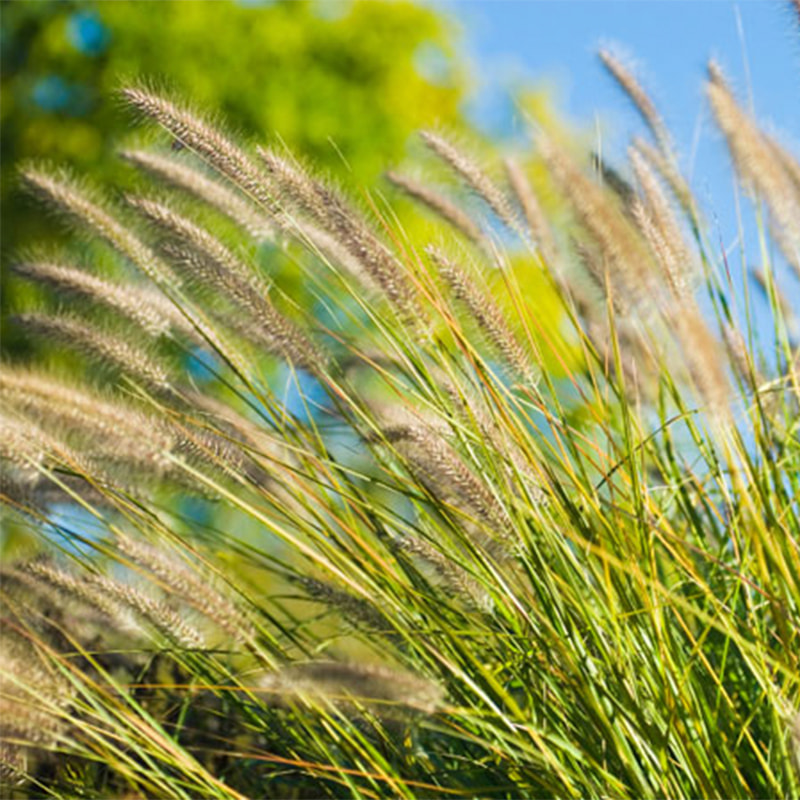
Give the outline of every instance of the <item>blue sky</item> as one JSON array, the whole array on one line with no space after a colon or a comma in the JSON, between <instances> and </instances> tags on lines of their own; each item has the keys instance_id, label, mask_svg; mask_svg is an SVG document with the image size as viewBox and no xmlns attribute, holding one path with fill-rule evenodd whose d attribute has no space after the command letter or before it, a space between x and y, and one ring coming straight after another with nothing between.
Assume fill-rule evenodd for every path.
<instances>
[{"instance_id":1,"label":"blue sky","mask_svg":"<svg viewBox=\"0 0 800 800\"><path fill-rule=\"evenodd\" d=\"M446 9L462 26L465 42L480 89L479 108L488 121L508 130L512 110L507 106L507 90L518 81L544 81L555 86L563 109L576 121L591 122L594 109L602 111L605 118L627 129L634 117L598 65L595 55L598 45L609 41L620 45L634 57L642 69L647 88L652 92L679 139L691 139L702 102L701 82L709 56L719 60L737 88L746 93L750 74L756 111L788 131L800 129L800 105L796 102L800 81L800 30L787 3L758 0L737 3L726 0L682 2L678 0L615 0L441 0L434 4Z\"/></svg>"},{"instance_id":2,"label":"blue sky","mask_svg":"<svg viewBox=\"0 0 800 800\"><path fill-rule=\"evenodd\" d=\"M512 102L514 86L546 83L554 90L558 108L576 125L590 131L598 124L603 134L603 152L620 155L631 134L645 132L642 124L625 98L602 69L595 55L599 45L613 43L629 55L672 131L686 171L703 206L716 228L712 240L724 242L735 268L738 264L736 209L732 175L724 145L712 124L702 90L708 58L719 60L741 100L751 101L761 123L774 132L797 153L800 136L800 26L788 2L709 0L637 0L432 0L432 4L450 14L461 27L476 86L470 112L478 125L491 133L524 137L525 127ZM781 286L788 295L800 296L800 286L785 264L778 269ZM753 226L745 226L747 262L758 262ZM766 306L757 304L757 317L766 324Z\"/></svg>"}]
</instances>

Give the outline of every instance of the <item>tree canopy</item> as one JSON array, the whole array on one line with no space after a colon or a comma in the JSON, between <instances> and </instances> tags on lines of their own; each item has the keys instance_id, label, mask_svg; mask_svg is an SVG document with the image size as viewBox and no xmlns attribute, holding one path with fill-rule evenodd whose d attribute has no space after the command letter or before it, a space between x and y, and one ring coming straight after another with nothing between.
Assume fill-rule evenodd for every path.
<instances>
[{"instance_id":1,"label":"tree canopy","mask_svg":"<svg viewBox=\"0 0 800 800\"><path fill-rule=\"evenodd\" d=\"M2 24L2 205L4 252L6 259L22 242L53 237L53 226L24 206L15 190L15 169L24 160L49 160L91 170L97 182L124 182L126 173L116 154L131 122L113 98L121 80L145 76L224 114L247 137L263 141L278 138L324 167L352 171L357 180L373 181L382 168L400 158L410 133L426 125L457 126L466 78L455 57L456 32L443 16L412 3L208 2L163 0L142 13L142 3L125 1L104 3L46 2L4 4ZM18 347L13 335L4 337L5 349ZM5 292L4 309L14 294Z\"/></svg>"}]
</instances>

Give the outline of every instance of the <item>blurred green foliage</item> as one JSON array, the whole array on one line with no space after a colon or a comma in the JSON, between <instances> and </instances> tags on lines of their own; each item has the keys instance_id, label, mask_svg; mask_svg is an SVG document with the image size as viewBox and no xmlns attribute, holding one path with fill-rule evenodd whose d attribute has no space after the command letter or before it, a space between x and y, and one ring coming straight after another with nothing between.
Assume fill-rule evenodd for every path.
<instances>
[{"instance_id":1,"label":"blurred green foliage","mask_svg":"<svg viewBox=\"0 0 800 800\"><path fill-rule=\"evenodd\" d=\"M0 145L2 149L2 245L5 264L21 245L52 240L61 233L44 214L31 213L31 206L15 189L15 169L23 159L46 159L91 172L93 181L104 185L125 182L127 170L115 154L132 123L114 100L114 91L124 79L146 75L224 116L247 137L263 141L281 137L291 148L342 174L344 160L358 181L372 182L386 165L400 158L411 131L427 125L457 126L466 77L454 57L455 33L447 20L430 9L406 2L206 2L201 0L94 3L88 2L2 2L2 93ZM9 281L3 269L3 349L10 354L25 347L6 326L7 310L15 305L15 292L29 290Z\"/></svg>"}]
</instances>

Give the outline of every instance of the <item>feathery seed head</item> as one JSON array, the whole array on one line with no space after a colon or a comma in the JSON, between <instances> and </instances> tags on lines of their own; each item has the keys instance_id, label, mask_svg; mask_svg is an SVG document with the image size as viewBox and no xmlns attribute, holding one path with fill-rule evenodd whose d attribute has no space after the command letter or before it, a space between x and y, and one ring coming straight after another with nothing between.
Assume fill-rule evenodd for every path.
<instances>
[{"instance_id":1,"label":"feathery seed head","mask_svg":"<svg viewBox=\"0 0 800 800\"><path fill-rule=\"evenodd\" d=\"M682 209L693 217L697 217L698 214L694 197L688 184L675 164L658 149L639 137L634 137L631 147L637 151L654 172L659 174Z\"/></svg>"},{"instance_id":2,"label":"feathery seed head","mask_svg":"<svg viewBox=\"0 0 800 800\"><path fill-rule=\"evenodd\" d=\"M335 704L350 705L354 702L368 706L378 713L389 715L394 711L411 709L431 714L438 710L444 699L442 689L431 681L407 673L403 673L380 666L341 663L330 661L293 664L276 673L265 676L261 682L261 688L279 695L278 699L288 700L291 695L324 699Z\"/></svg>"},{"instance_id":3,"label":"feathery seed head","mask_svg":"<svg viewBox=\"0 0 800 800\"><path fill-rule=\"evenodd\" d=\"M299 163L279 154L274 150L257 146L256 150L279 195L279 200L288 209L300 210L319 222L327 220L329 225L333 214L337 212L344 213L343 203L340 198L307 172ZM340 208L329 208L325 203L330 199Z\"/></svg>"},{"instance_id":4,"label":"feathery seed head","mask_svg":"<svg viewBox=\"0 0 800 800\"><path fill-rule=\"evenodd\" d=\"M93 575L86 578L91 593L108 595L114 602L126 608L165 637L181 647L199 649L205 646L205 640L202 634L168 605L151 597L130 584L120 582L102 575Z\"/></svg>"},{"instance_id":5,"label":"feathery seed head","mask_svg":"<svg viewBox=\"0 0 800 800\"><path fill-rule=\"evenodd\" d=\"M779 161L793 185L796 193L800 196L800 162L796 156L792 154L789 150L773 137L764 134L764 138L776 159Z\"/></svg>"},{"instance_id":6,"label":"feathery seed head","mask_svg":"<svg viewBox=\"0 0 800 800\"><path fill-rule=\"evenodd\" d=\"M187 107L174 102L163 96L141 86L132 86L123 89L120 94L126 103L141 114L154 120L185 146L193 151L260 205L265 213L275 212L275 206L266 175L245 152L217 127Z\"/></svg>"},{"instance_id":7,"label":"feathery seed head","mask_svg":"<svg viewBox=\"0 0 800 800\"><path fill-rule=\"evenodd\" d=\"M463 235L471 242L482 247L486 247L482 231L464 211L446 197L425 185L421 182L389 170L385 175L389 182L413 199L425 206Z\"/></svg>"},{"instance_id":8,"label":"feathery seed head","mask_svg":"<svg viewBox=\"0 0 800 800\"><path fill-rule=\"evenodd\" d=\"M27 779L28 763L27 752L24 747L10 742L0 741L0 791L9 787L22 785Z\"/></svg>"},{"instance_id":9,"label":"feathery seed head","mask_svg":"<svg viewBox=\"0 0 800 800\"><path fill-rule=\"evenodd\" d=\"M308 338L296 325L277 310L269 300L267 288L247 266L218 239L198 225L162 203L142 197L128 196L128 201L160 230L177 241L177 245L169 243L162 249L174 261L193 271L194 275L207 284L224 289L238 309L245 312L255 325L240 330L256 333L258 343L277 351L286 358L313 371L324 369L324 359Z\"/></svg>"},{"instance_id":10,"label":"feathery seed head","mask_svg":"<svg viewBox=\"0 0 800 800\"><path fill-rule=\"evenodd\" d=\"M650 246L674 296L679 299L691 292L692 285L696 280L700 271L695 259L684 238L683 233L655 174L646 160L635 148L630 148L629 155L634 172L643 196L633 202L633 215L642 233Z\"/></svg>"},{"instance_id":11,"label":"feathery seed head","mask_svg":"<svg viewBox=\"0 0 800 800\"><path fill-rule=\"evenodd\" d=\"M52 587L72 600L85 605L97 612L108 622L112 622L116 629L128 635L141 636L141 630L128 611L112 594L101 590L89 576L78 576L70 571L63 569L45 559L38 559L21 565L20 570Z\"/></svg>"},{"instance_id":12,"label":"feathery seed head","mask_svg":"<svg viewBox=\"0 0 800 800\"><path fill-rule=\"evenodd\" d=\"M89 229L128 259L159 284L169 284L170 280L155 256L124 224L92 197L91 193L63 170L53 173L34 167L26 167L21 172L22 185L32 194L40 198L58 211L64 213Z\"/></svg>"},{"instance_id":13,"label":"feathery seed head","mask_svg":"<svg viewBox=\"0 0 800 800\"><path fill-rule=\"evenodd\" d=\"M538 367L534 364L509 327L503 313L486 291L481 290L466 272L452 261L440 249L430 245L426 251L438 268L440 277L447 283L456 299L463 303L480 327L491 344L506 361L518 377L528 385L536 386L539 376Z\"/></svg>"},{"instance_id":14,"label":"feathery seed head","mask_svg":"<svg viewBox=\"0 0 800 800\"><path fill-rule=\"evenodd\" d=\"M185 320L161 294L128 283L122 284L92 274L83 269L49 260L37 260L18 261L12 268L18 273L32 280L52 286L62 292L81 296L91 301L108 307L137 323L150 335L159 336L166 334L173 327L186 332L187 326Z\"/></svg>"},{"instance_id":15,"label":"feathery seed head","mask_svg":"<svg viewBox=\"0 0 800 800\"><path fill-rule=\"evenodd\" d=\"M0 454L4 459L21 467L25 467L35 475L35 467L43 465L48 449L46 435L28 421L2 416L0 420Z\"/></svg>"},{"instance_id":16,"label":"feathery seed head","mask_svg":"<svg viewBox=\"0 0 800 800\"><path fill-rule=\"evenodd\" d=\"M380 441L391 446L404 460L415 479L432 495L459 512L465 512L473 517L479 528L473 531L474 527L468 520L467 528L476 535L477 541L497 558L504 557L505 553L491 537L487 537L479 527L484 526L490 529L501 538L508 538L511 522L505 510L489 489L464 462L460 455L448 441L443 431L413 416L396 412L385 414L385 420L380 425Z\"/></svg>"},{"instance_id":17,"label":"feathery seed head","mask_svg":"<svg viewBox=\"0 0 800 800\"><path fill-rule=\"evenodd\" d=\"M442 135L431 131L421 131L420 135L425 145L463 181L465 185L486 202L499 220L511 230L524 235L520 222L508 198L486 173L471 157Z\"/></svg>"},{"instance_id":18,"label":"feathery seed head","mask_svg":"<svg viewBox=\"0 0 800 800\"><path fill-rule=\"evenodd\" d=\"M507 158L504 162L507 178L512 191L522 211L534 241L539 249L548 267L555 267L558 257L558 252L552 231L530 183L522 168L515 159Z\"/></svg>"},{"instance_id":19,"label":"feathery seed head","mask_svg":"<svg viewBox=\"0 0 800 800\"><path fill-rule=\"evenodd\" d=\"M723 339L733 367L743 381L749 385L752 381L757 387L765 382L755 366L751 362L746 342L740 330L732 325L727 325L722 329Z\"/></svg>"},{"instance_id":20,"label":"feathery seed head","mask_svg":"<svg viewBox=\"0 0 800 800\"><path fill-rule=\"evenodd\" d=\"M393 536L392 545L395 551L401 551L419 559L430 566L439 578L442 586L448 594L456 598L469 608L477 608L488 611L492 605L492 601L483 587L454 559L448 554L441 551L421 536L409 534Z\"/></svg>"},{"instance_id":21,"label":"feathery seed head","mask_svg":"<svg viewBox=\"0 0 800 800\"><path fill-rule=\"evenodd\" d=\"M730 383L724 367L726 360L719 343L712 334L695 304L687 301L668 314L668 320L674 331L687 367L696 388L711 413L718 418L723 419L730 413Z\"/></svg>"},{"instance_id":22,"label":"feathery seed head","mask_svg":"<svg viewBox=\"0 0 800 800\"><path fill-rule=\"evenodd\" d=\"M311 599L319 601L340 613L347 620L357 625L365 626L373 630L385 627L385 622L381 614L367 601L328 583L308 576L291 576L291 580L299 585Z\"/></svg>"},{"instance_id":23,"label":"feathery seed head","mask_svg":"<svg viewBox=\"0 0 800 800\"><path fill-rule=\"evenodd\" d=\"M0 419L0 458L4 462L0 471L0 493L5 501L31 509L40 509L54 502L63 502L70 497L70 491L91 497L94 502L104 503L105 497L86 482L82 477L91 475L94 481L103 484L110 483L104 470L97 465L93 457L79 453L28 419L16 413L9 415L4 413ZM58 483L53 480L51 471L56 469L68 471L59 475Z\"/></svg>"},{"instance_id":24,"label":"feathery seed head","mask_svg":"<svg viewBox=\"0 0 800 800\"><path fill-rule=\"evenodd\" d=\"M165 555L159 549L119 534L115 542L123 554L155 576L161 584L185 604L193 608L217 625L237 641L252 638L252 629L245 616L232 601L218 590L210 580L210 576L204 575L198 570Z\"/></svg>"},{"instance_id":25,"label":"feathery seed head","mask_svg":"<svg viewBox=\"0 0 800 800\"><path fill-rule=\"evenodd\" d=\"M183 647L198 648L204 645L203 636L168 606L144 593L131 584L121 582L100 574L86 574L80 576L42 560L37 560L24 565L23 570L101 613L121 632L141 637L143 631L135 618L147 623L164 636Z\"/></svg>"},{"instance_id":26,"label":"feathery seed head","mask_svg":"<svg viewBox=\"0 0 800 800\"><path fill-rule=\"evenodd\" d=\"M630 99L651 131L656 140L665 152L670 149L670 138L666 127L655 105L644 89L632 70L624 64L621 58L610 50L604 48L599 51L598 56L603 65L624 92Z\"/></svg>"},{"instance_id":27,"label":"feathery seed head","mask_svg":"<svg viewBox=\"0 0 800 800\"><path fill-rule=\"evenodd\" d=\"M57 424L67 428L73 433L90 437L93 451L117 457L151 468L163 469L169 466L164 455L175 446L174 438L164 424L152 417L117 400L113 401L100 394L76 387L47 375L5 365L0 372L0 399L47 425Z\"/></svg>"},{"instance_id":28,"label":"feathery seed head","mask_svg":"<svg viewBox=\"0 0 800 800\"><path fill-rule=\"evenodd\" d=\"M77 319L64 315L50 315L30 312L18 315L16 319L17 323L40 336L48 337L74 347L103 364L108 365L144 382L147 386L160 391L170 391L170 381L168 371L150 356L145 350L114 334L108 333Z\"/></svg>"},{"instance_id":29,"label":"feathery seed head","mask_svg":"<svg viewBox=\"0 0 800 800\"><path fill-rule=\"evenodd\" d=\"M410 320L424 320L412 286L398 260L358 214L351 209L339 193L312 176L298 165L292 163L272 150L256 148L274 182L281 200L287 207L308 216L312 222L332 237L360 264L371 285L379 288L402 316Z\"/></svg>"},{"instance_id":30,"label":"feathery seed head","mask_svg":"<svg viewBox=\"0 0 800 800\"><path fill-rule=\"evenodd\" d=\"M126 198L127 203L145 217L161 234L175 239L199 253L206 256L221 280L236 281L235 285L246 285L253 284L256 291L267 291L262 287L255 287L256 279L252 271L245 265L219 240L202 227L164 203L144 197L128 194Z\"/></svg>"},{"instance_id":31,"label":"feathery seed head","mask_svg":"<svg viewBox=\"0 0 800 800\"><path fill-rule=\"evenodd\" d=\"M240 194L210 177L181 159L146 150L125 150L120 153L123 159L167 184L193 195L233 221L255 238L261 240L273 239L274 234L274 225L265 214L261 213Z\"/></svg>"},{"instance_id":32,"label":"feathery seed head","mask_svg":"<svg viewBox=\"0 0 800 800\"><path fill-rule=\"evenodd\" d=\"M751 190L761 195L769 207L774 237L789 262L800 277L800 197L793 180L791 172L787 172L773 145L762 133L748 114L743 111L736 101L719 66L712 61L708 66L709 78L706 88L708 97L718 125L725 137L733 162L742 182Z\"/></svg>"},{"instance_id":33,"label":"feathery seed head","mask_svg":"<svg viewBox=\"0 0 800 800\"><path fill-rule=\"evenodd\" d=\"M584 175L561 145L541 131L537 140L538 148L559 188L570 203L580 223L593 239L601 257L601 262L608 270L612 289L616 298L632 304L653 295L653 271L650 267L652 260L646 247L631 224L609 200L608 193Z\"/></svg>"}]
</instances>

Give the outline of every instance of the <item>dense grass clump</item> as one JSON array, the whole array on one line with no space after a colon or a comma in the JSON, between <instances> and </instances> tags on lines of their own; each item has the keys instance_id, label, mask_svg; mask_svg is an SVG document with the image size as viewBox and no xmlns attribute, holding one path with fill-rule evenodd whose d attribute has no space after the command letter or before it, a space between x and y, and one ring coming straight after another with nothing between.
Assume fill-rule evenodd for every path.
<instances>
[{"instance_id":1,"label":"dense grass clump","mask_svg":"<svg viewBox=\"0 0 800 800\"><path fill-rule=\"evenodd\" d=\"M91 240L80 255L30 250L13 264L22 277L46 286L55 302L19 314L19 325L88 366L83 381L41 364L4 364L0 381L5 521L39 538L40 553L3 566L0 721L3 794L50 797L791 797L800 795L800 357L797 322L779 284L796 294L800 266L800 164L743 110L717 65L709 68L707 98L756 213L763 255L758 276L771 312L770 330L755 329L755 287L746 264L738 281L695 200L659 112L624 65L606 52L602 61L642 114L653 138L629 146L629 169L588 161L553 133L535 133L533 155L487 165L439 131L422 134L424 157L442 186L394 170L380 192L349 195L279 146L249 149L192 108L141 85L123 90L125 103L165 131L172 148L126 150L123 157L148 180L115 201L68 173L42 164L22 169L24 187ZM420 218L400 217L391 206L401 196L419 202Z\"/></svg>"}]
</instances>

